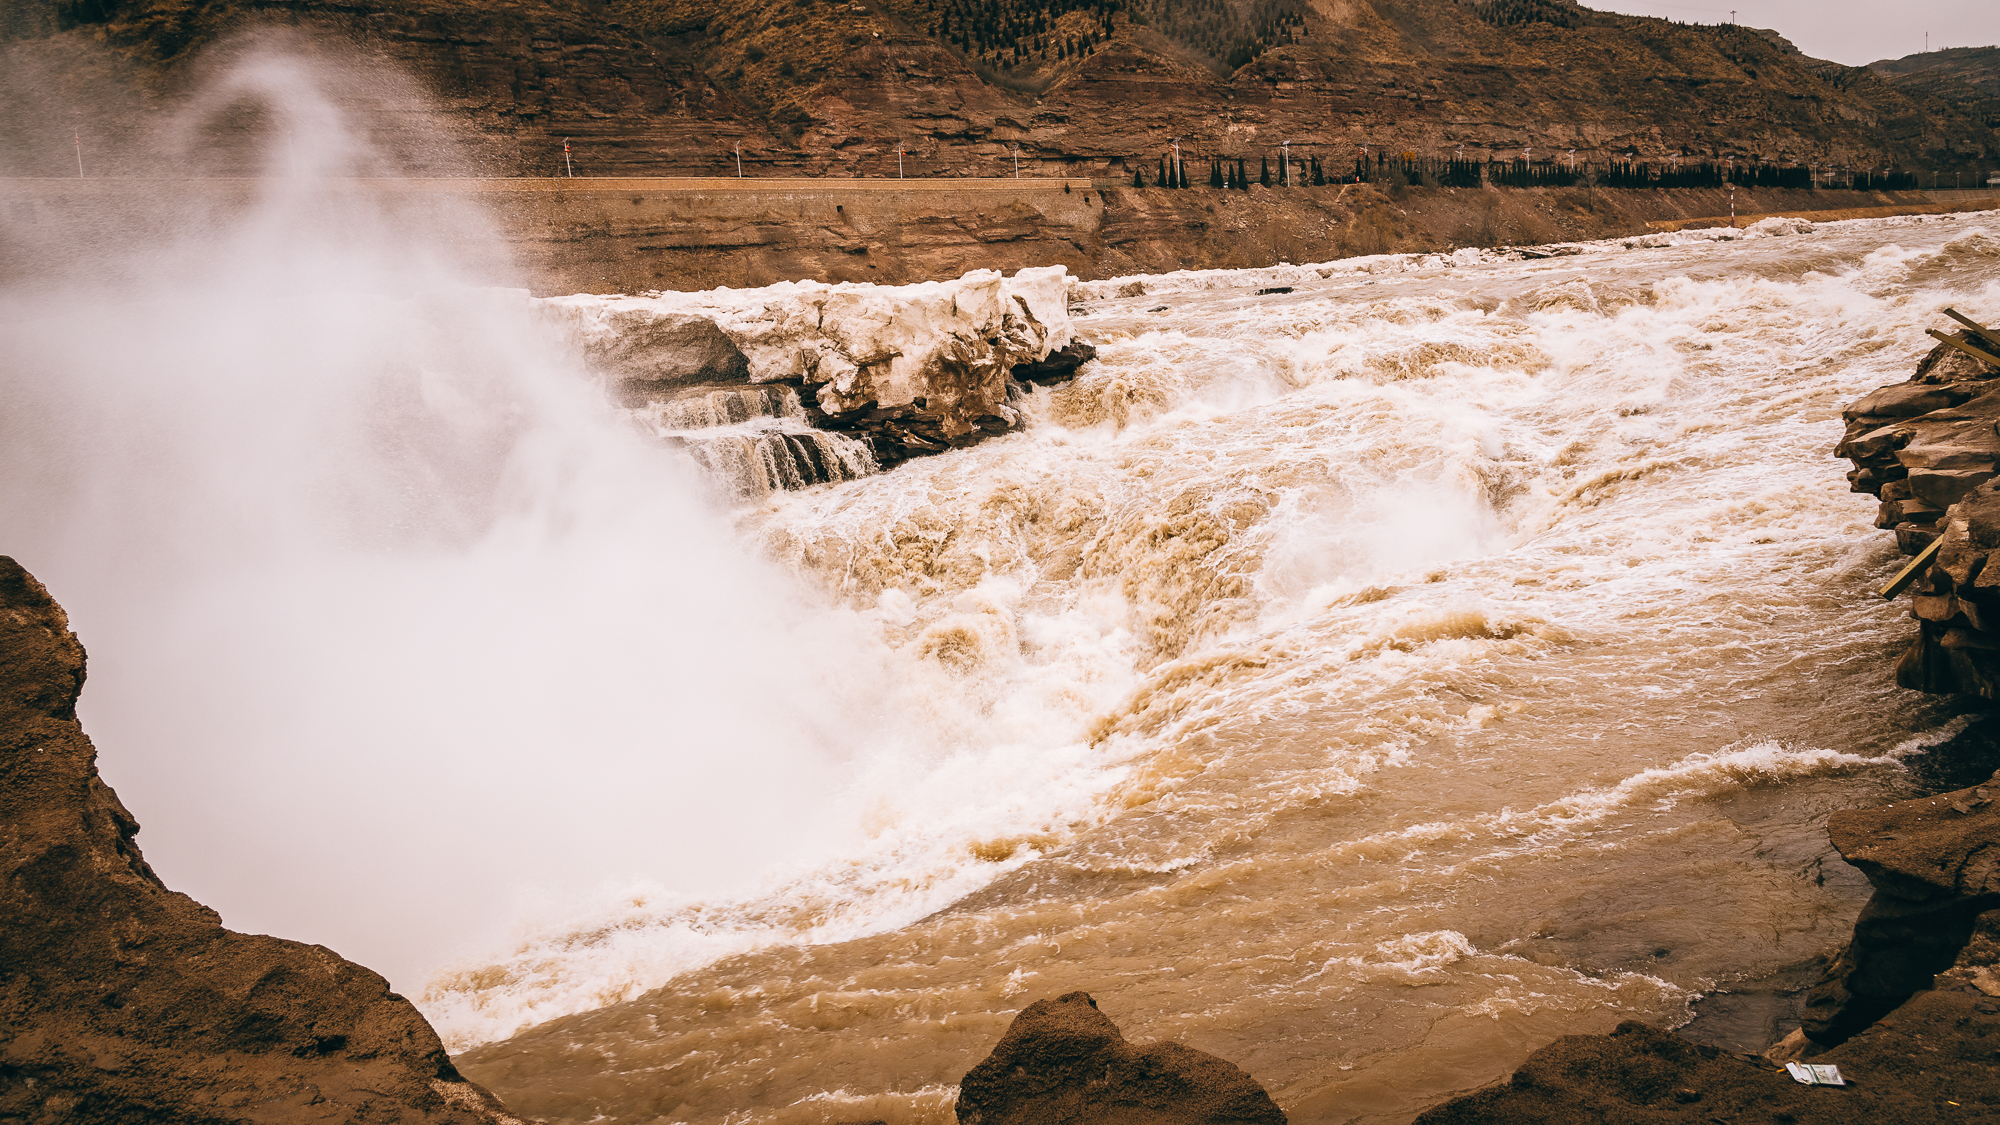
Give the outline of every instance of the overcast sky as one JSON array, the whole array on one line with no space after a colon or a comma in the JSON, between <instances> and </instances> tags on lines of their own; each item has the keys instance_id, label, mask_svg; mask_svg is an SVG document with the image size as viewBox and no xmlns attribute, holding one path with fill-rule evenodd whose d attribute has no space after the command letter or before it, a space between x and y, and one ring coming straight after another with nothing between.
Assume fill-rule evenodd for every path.
<instances>
[{"instance_id":1,"label":"overcast sky","mask_svg":"<svg viewBox=\"0 0 2000 1125\"><path fill-rule=\"evenodd\" d=\"M2000 44L2000 0L1899 0L1893 4L1875 0L1681 0L1661 4L1648 0L1581 0L1586 8L1703 23L1728 22L1735 7L1737 24L1776 30L1808 55L1856 66L1924 51L1927 31L1930 49Z\"/></svg>"}]
</instances>

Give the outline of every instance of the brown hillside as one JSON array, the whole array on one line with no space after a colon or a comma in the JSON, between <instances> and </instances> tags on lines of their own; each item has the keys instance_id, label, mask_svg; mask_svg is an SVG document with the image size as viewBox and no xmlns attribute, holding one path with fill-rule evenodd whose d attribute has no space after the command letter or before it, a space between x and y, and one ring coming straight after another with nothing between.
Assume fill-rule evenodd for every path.
<instances>
[{"instance_id":1,"label":"brown hillside","mask_svg":"<svg viewBox=\"0 0 2000 1125\"><path fill-rule=\"evenodd\" d=\"M1128 179L1135 164L1151 169L1174 136L1192 153L1256 157L1288 138L1336 166L1363 144L1432 155L1541 154L1725 157L1983 173L2000 149L1985 102L1918 76L1811 61L1773 33L1599 13L1553 0L782 0L495 0L20 0L0 16L10 55L4 107L34 141L8 156L13 173L66 175L75 165L71 131L104 143L139 109L56 114L34 99L82 74L118 72L141 107L165 106L251 32L308 28L365 58L401 64L437 99L431 106L371 82L341 95L351 105L387 107L395 128L421 138L423 125L444 124L463 147L451 158L414 139L391 147L423 169L507 175L560 175L566 137L579 175L733 174L739 144L746 173L895 176L899 143L908 175L1009 175L1017 145L1025 171ZM235 105L213 127L246 139L231 173L253 173L282 133L274 115Z\"/></svg>"}]
</instances>

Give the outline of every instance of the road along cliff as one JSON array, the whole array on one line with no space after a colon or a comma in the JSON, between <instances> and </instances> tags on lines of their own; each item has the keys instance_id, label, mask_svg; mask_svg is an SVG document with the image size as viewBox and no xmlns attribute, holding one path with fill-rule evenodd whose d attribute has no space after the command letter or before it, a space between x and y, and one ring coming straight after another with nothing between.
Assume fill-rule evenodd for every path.
<instances>
[{"instance_id":1,"label":"road along cliff","mask_svg":"<svg viewBox=\"0 0 2000 1125\"><path fill-rule=\"evenodd\" d=\"M1769 215L1843 219L2000 208L2000 194L1796 189L1457 187L1361 183L1240 188L1139 188L1080 177L960 179L658 177L522 178L331 176L307 179L152 178L0 178L0 203L13 224L0 224L0 280L59 254L122 246L147 237L165 204L202 215L249 211L268 199L302 196L321 212L379 205L446 227L469 218L489 228L505 254L476 271L480 284L525 286L538 295L760 287L787 280L889 284L949 280L971 270L1061 266L1083 281L1183 269L1250 268L1379 254L1513 246L1631 236L1691 227L1749 226Z\"/></svg>"}]
</instances>

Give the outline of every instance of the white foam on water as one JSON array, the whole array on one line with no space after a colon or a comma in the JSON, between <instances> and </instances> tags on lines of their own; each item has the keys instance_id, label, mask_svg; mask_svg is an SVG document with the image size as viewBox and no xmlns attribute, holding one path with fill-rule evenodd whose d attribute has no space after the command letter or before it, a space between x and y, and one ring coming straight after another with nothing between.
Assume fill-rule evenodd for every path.
<instances>
[{"instance_id":1,"label":"white foam on water","mask_svg":"<svg viewBox=\"0 0 2000 1125\"><path fill-rule=\"evenodd\" d=\"M897 927L1045 854L1092 872L1173 873L1212 861L1224 841L1288 807L1362 793L1380 771L1414 766L1426 741L1532 716L1545 690L1517 677L1605 647L1660 640L1619 670L1620 688L1667 710L1693 705L1680 663L1696 652L1762 666L1808 618L1832 645L1877 628L1868 607L1821 609L1822 590L1862 585L1890 556L1825 461L1839 402L1905 374L1935 304L1968 299L1962 288L1911 302L1892 291L1912 263L1981 246L1963 220L1793 223L1607 241L1549 261L1460 252L1449 265L1475 276L1432 283L1439 262L1400 258L1137 279L1188 298L1155 328L1142 297L1080 323L1101 354L1072 384L1031 396L1029 431L854 483L773 497L741 519L767 555L824 586L883 647L890 711L918 715L938 746L870 756L843 791L869 841L757 897L703 905L739 942L821 942ZM1353 839L1337 851L1405 864L1442 847L1444 868L1577 846L1594 832L1751 787L1893 767L1896 756L1787 743L1771 734L1695 750L1533 803ZM434 985L425 1002L457 1044L635 992L714 954L685 922L689 905L661 902L627 909L615 942L555 914L508 959L473 958ZM1280 763L1224 732L1324 708L1337 698L1345 714L1317 764ZM1419 274L1422 286L1243 306L1240 290L1307 279ZM1442 708L1438 684L1480 683L1487 701ZM481 967L531 964L506 985L480 984ZM1784 262L1810 243L1815 268L1785 272ZM1632 984L1662 1005L1675 985ZM1091 300L1118 287L1099 281L1079 288Z\"/></svg>"},{"instance_id":2,"label":"white foam on water","mask_svg":"<svg viewBox=\"0 0 2000 1125\"><path fill-rule=\"evenodd\" d=\"M448 245L393 209L360 205L329 226L295 184L260 200L209 240L122 264L125 287L21 287L7 292L6 547L52 585L94 653L87 714L109 777L144 814L148 855L236 925L325 942L408 983L455 1049L630 997L738 953L895 931L1037 863L1083 873L1198 877L1288 812L1367 799L1391 771L1429 769L1439 746L1546 724L1562 732L1558 762L1517 773L1499 798L1363 829L1312 861L1394 863L1387 885L1503 859L1630 846L1684 805L1748 788L1892 767L1897 753L1854 753L1755 730L1633 760L1605 750L1655 724L1770 691L1786 661L1864 643L1892 611L1845 597L1892 561L1828 460L1840 402L1906 373L1939 304L2000 320L1991 217L1791 223L1566 245L1545 258L1478 250L1086 283L1080 331L1101 353L1072 383L1028 397L1028 430L873 476L722 509L684 456L626 425L517 294L466 294ZM1415 919L1402 934L1325 951L1326 987L1528 974L1486 1001L1521 1010L1621 988L1634 1008L1673 1002L1665 981L1519 966L1454 929Z\"/></svg>"}]
</instances>

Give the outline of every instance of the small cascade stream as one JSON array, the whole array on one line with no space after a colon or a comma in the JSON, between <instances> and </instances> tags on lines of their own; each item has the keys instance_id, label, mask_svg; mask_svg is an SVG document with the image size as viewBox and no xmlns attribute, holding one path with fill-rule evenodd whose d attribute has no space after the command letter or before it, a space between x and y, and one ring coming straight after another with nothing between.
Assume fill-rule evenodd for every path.
<instances>
[{"instance_id":1,"label":"small cascade stream","mask_svg":"<svg viewBox=\"0 0 2000 1125\"><path fill-rule=\"evenodd\" d=\"M680 388L631 411L651 433L689 452L704 470L743 498L758 498L779 490L799 489L817 484L855 480L878 472L876 460L864 441L809 426L796 389L785 385L696 385Z\"/></svg>"}]
</instances>

